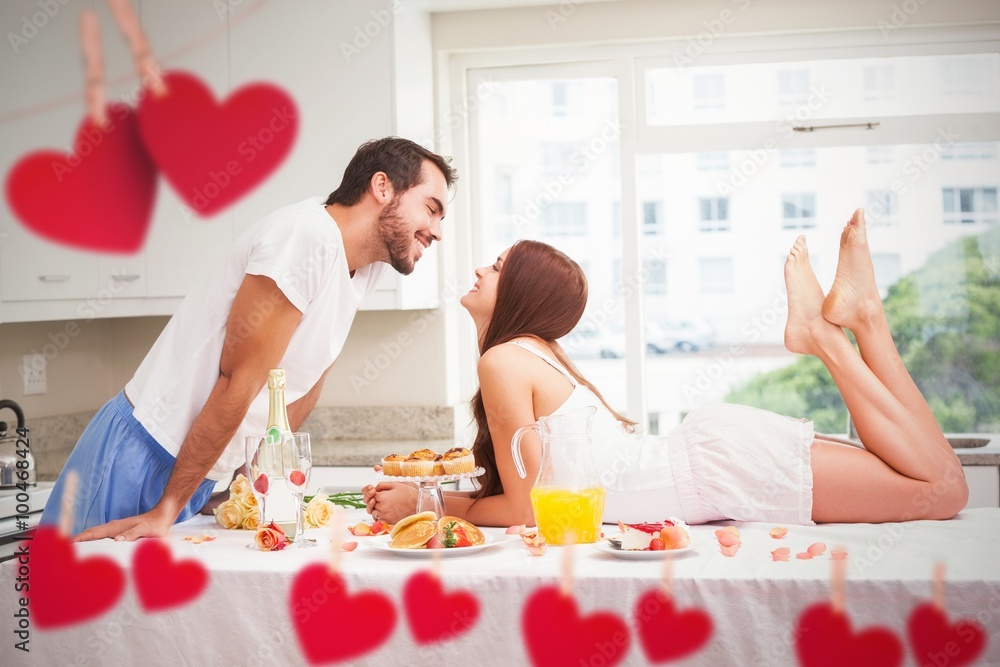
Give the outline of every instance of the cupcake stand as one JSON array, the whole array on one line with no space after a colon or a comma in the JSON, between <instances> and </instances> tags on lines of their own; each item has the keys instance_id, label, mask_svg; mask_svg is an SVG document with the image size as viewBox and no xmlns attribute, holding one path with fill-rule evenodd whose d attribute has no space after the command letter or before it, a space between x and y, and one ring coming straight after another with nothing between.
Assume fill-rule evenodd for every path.
<instances>
[{"instance_id":1,"label":"cupcake stand","mask_svg":"<svg viewBox=\"0 0 1000 667\"><path fill-rule=\"evenodd\" d=\"M379 481L393 482L416 483L418 488L417 512L433 511L438 518L444 517L444 501L441 483L477 478L485 473L485 469L480 466L469 472L442 475L422 476L392 476L379 473L380 477Z\"/></svg>"}]
</instances>

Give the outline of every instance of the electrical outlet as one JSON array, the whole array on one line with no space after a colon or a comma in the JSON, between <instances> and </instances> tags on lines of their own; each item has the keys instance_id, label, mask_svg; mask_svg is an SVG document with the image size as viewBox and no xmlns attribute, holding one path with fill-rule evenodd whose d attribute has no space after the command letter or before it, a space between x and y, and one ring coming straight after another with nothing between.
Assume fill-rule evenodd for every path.
<instances>
[{"instance_id":1,"label":"electrical outlet","mask_svg":"<svg viewBox=\"0 0 1000 667\"><path fill-rule=\"evenodd\" d=\"M42 354L24 354L22 361L23 390L24 395L41 395L46 393L47 389L47 377L46 373L47 361Z\"/></svg>"}]
</instances>

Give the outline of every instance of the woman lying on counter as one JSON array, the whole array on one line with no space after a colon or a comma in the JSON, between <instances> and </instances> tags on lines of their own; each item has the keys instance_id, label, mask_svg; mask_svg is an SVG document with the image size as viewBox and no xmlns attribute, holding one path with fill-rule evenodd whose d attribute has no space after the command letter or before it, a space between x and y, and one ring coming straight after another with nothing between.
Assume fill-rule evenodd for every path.
<instances>
[{"instance_id":1,"label":"woman lying on counter","mask_svg":"<svg viewBox=\"0 0 1000 667\"><path fill-rule=\"evenodd\" d=\"M556 341L569 333L582 317L587 301L587 282L578 264L556 249L536 241L520 241L501 254L493 265L475 270L476 284L461 300L477 326L481 356L478 366L480 388L471 403L478 430L473 450L477 464L486 469L475 492L446 494L446 513L482 526L534 525L529 494L539 466L540 444L535 437L521 443L528 474L523 480L517 473L509 444L516 429L540 418L587 406L598 408L592 424L595 467L607 492L604 522L654 520L673 515L693 524L725 519L793 524L820 522L882 522L951 518L966 505L968 490L960 462L902 363L889 331L876 285L862 209L843 228L835 281L825 297L810 265L804 236L795 241L784 264L789 313L783 340L790 352L816 355L829 370L853 418L864 449L814 435L812 423L750 407L724 404L696 409L664 437L636 435L635 424L615 412L579 372ZM369 513L391 523L415 512L416 491L411 485L385 482L364 488ZM841 327L853 331L861 352L857 353Z\"/></svg>"}]
</instances>

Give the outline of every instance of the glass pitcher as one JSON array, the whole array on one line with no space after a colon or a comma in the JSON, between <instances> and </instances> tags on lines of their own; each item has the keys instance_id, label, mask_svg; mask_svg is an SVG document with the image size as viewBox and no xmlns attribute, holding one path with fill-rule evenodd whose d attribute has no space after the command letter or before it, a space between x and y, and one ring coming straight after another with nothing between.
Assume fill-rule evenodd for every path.
<instances>
[{"instance_id":1,"label":"glass pitcher","mask_svg":"<svg viewBox=\"0 0 1000 667\"><path fill-rule=\"evenodd\" d=\"M588 406L562 414L541 418L536 422L520 428L514 434L511 445L513 457L521 479L527 476L520 448L521 438L530 431L536 431L541 441L541 453L538 474L530 494L535 520L540 534L548 544L560 545L595 542L599 538L606 492L600 483L594 466L591 449L590 422L596 411L596 407Z\"/></svg>"}]
</instances>

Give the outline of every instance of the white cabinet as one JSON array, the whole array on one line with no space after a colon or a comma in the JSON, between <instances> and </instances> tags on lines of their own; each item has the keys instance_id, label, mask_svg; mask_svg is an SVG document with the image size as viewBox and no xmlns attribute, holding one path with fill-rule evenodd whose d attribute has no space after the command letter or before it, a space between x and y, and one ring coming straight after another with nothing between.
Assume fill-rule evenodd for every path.
<instances>
[{"instance_id":1,"label":"white cabinet","mask_svg":"<svg viewBox=\"0 0 1000 667\"><path fill-rule=\"evenodd\" d=\"M364 140L397 133L425 143L433 136L432 62L428 14L409 7L395 14L378 6L378 26L371 3L265 3L251 9L244 3L208 3L203 0L152 0L141 3L141 20L162 68L192 71L205 81L220 100L247 82L270 81L293 95L299 110L299 129L294 148L282 165L252 192L225 211L207 220L192 214L161 176L152 221L143 251L130 256L72 250L33 235L16 220L5 198L0 205L0 322L80 318L81 308L95 317L170 314L210 268L218 265L231 246L234 236L274 209L313 195L326 195L337 186L349 158ZM0 50L0 85L19 94L0 97L0 173L7 174L14 161L41 147L67 151L85 111L81 96L84 81L78 34L79 9L59 4L59 10L19 50ZM436 253L428 253L409 277L391 273L364 305L365 309L435 308L440 300ZM109 100L135 100L138 82L127 46L105 4L97 2ZM40 11L36 0L15 0L0 4L0 22L15 27ZM343 48L357 40L357 27L374 34L361 48L349 53Z\"/></svg>"},{"instance_id":2,"label":"white cabinet","mask_svg":"<svg viewBox=\"0 0 1000 667\"><path fill-rule=\"evenodd\" d=\"M1000 466L963 466L969 490L969 497L966 508L986 507L1000 507Z\"/></svg>"}]
</instances>

